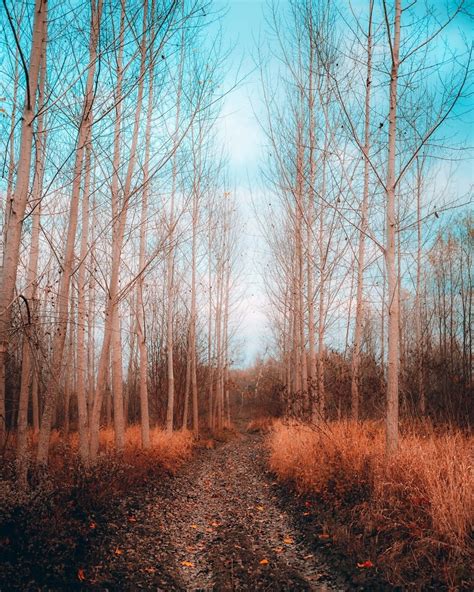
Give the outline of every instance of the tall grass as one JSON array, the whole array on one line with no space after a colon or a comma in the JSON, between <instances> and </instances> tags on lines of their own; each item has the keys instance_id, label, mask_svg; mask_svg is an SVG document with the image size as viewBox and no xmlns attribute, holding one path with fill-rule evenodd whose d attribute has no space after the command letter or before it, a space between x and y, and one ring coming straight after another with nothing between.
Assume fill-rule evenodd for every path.
<instances>
[{"instance_id":1,"label":"tall grass","mask_svg":"<svg viewBox=\"0 0 474 592\"><path fill-rule=\"evenodd\" d=\"M291 480L299 491L319 497L326 507L336 511L336 520L357 553L357 545L369 545L376 554L376 564L393 584L408 586L423 577L437 580L449 587L465 584L469 576L469 561L472 557L471 539L474 511L473 501L474 483L472 457L474 439L456 430L437 432L429 426L407 426L401 439L398 453L388 459L385 454L385 437L382 425L376 422L334 422L317 429L303 424L277 422L268 438L271 469L283 480ZM362 538L352 537L355 530Z\"/></svg>"}]
</instances>

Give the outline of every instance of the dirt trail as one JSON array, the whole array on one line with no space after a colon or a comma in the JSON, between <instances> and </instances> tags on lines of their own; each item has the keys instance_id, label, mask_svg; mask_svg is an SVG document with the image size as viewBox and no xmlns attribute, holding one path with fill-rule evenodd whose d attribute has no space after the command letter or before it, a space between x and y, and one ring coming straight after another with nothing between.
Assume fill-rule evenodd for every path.
<instances>
[{"instance_id":1,"label":"dirt trail","mask_svg":"<svg viewBox=\"0 0 474 592\"><path fill-rule=\"evenodd\" d=\"M285 510L277 485L265 468L262 440L257 436L243 436L220 446L215 450L204 450L175 477L150 487L148 491L126 501L125 512L128 518L110 526L109 534L101 545L101 555L106 559L88 567L85 574L91 588L130 590L199 591L263 590L274 591L332 591L349 589L331 573L325 562L306 546L302 535L292 522L291 513Z\"/></svg>"}]
</instances>

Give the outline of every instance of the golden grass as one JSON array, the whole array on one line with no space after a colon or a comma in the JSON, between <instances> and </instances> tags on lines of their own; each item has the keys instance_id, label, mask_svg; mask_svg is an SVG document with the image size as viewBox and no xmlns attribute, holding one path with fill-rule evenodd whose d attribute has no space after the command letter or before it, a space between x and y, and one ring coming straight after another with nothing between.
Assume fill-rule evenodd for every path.
<instances>
[{"instance_id":1,"label":"golden grass","mask_svg":"<svg viewBox=\"0 0 474 592\"><path fill-rule=\"evenodd\" d=\"M252 420L247 424L246 431L249 433L261 433L266 434L270 432L273 426L275 419L271 417L267 416L263 416Z\"/></svg>"},{"instance_id":2,"label":"golden grass","mask_svg":"<svg viewBox=\"0 0 474 592\"><path fill-rule=\"evenodd\" d=\"M474 508L473 502L474 482L472 459L473 438L454 430L438 433L426 426L410 426L402 436L398 453L388 459L384 452L385 439L383 425L376 422L334 422L317 429L301 424L276 422L268 438L271 469L283 480L293 481L299 491L318 495L328 504L350 518L355 526L365 534L384 543L385 547L380 546L379 560L394 583L407 584L401 571L410 569L408 562L423 563L438 571L449 585L466 575L462 568L470 554L470 534L473 526Z\"/></svg>"},{"instance_id":3,"label":"golden grass","mask_svg":"<svg viewBox=\"0 0 474 592\"><path fill-rule=\"evenodd\" d=\"M191 456L194 445L193 434L188 430L175 431L170 433L158 427L150 430L150 448L146 450L142 448L140 425L133 425L126 428L125 439L125 448L120 457L121 461L129 465L157 463L161 467L167 470L172 471ZM66 437L60 430L53 430L50 439L49 465L51 470L59 471L77 455L79 446L79 436L77 432L73 432ZM100 429L99 438L99 457L113 457L116 451L115 442L115 433L112 427ZM39 435L30 431L29 438L30 453L33 459ZM10 452L14 455L15 447L15 438L13 437L10 443Z\"/></svg>"}]
</instances>

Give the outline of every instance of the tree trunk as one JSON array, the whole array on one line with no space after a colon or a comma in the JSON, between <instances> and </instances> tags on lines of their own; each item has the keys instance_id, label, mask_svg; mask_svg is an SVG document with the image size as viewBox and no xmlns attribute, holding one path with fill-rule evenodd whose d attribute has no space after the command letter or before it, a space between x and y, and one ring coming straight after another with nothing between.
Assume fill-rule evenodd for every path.
<instances>
[{"instance_id":1,"label":"tree trunk","mask_svg":"<svg viewBox=\"0 0 474 592\"><path fill-rule=\"evenodd\" d=\"M352 419L357 422L359 418L360 384L360 354L364 316L364 307L363 303L364 293L365 242L368 223L368 211L370 160L370 124L371 120L370 113L372 67L372 28L373 0L370 0L369 9L369 19L367 35L367 70L365 100L364 143L363 151L364 157L364 173L363 196L360 214L360 226L358 252L357 279L356 314L354 336L354 347L352 359L351 404Z\"/></svg>"},{"instance_id":2,"label":"tree trunk","mask_svg":"<svg viewBox=\"0 0 474 592\"><path fill-rule=\"evenodd\" d=\"M424 417L426 413L426 402L424 385L423 366L423 358L422 323L421 319L422 311L422 299L421 295L422 291L421 281L422 275L422 270L421 266L422 260L422 232L421 209L422 179L422 165L417 156L416 160L417 174L417 242L415 304L415 330L417 378L418 402L419 414Z\"/></svg>"},{"instance_id":3,"label":"tree trunk","mask_svg":"<svg viewBox=\"0 0 474 592\"><path fill-rule=\"evenodd\" d=\"M392 454L397 450L398 440L399 388L398 390L399 370L399 302L397 294L396 245L396 175L395 171L397 120L397 92L400 40L401 0L395 0L395 12L392 48L392 62L389 93L390 92L388 153L386 191L386 232L385 261L387 273L388 323L388 361L387 384L386 437L386 449L388 454ZM387 30L387 34L391 36L391 32Z\"/></svg>"},{"instance_id":4,"label":"tree trunk","mask_svg":"<svg viewBox=\"0 0 474 592\"><path fill-rule=\"evenodd\" d=\"M89 235L89 203L91 172L91 148L89 135L86 149L85 164L85 178L82 199L81 222L81 234L80 257L78 275L78 301L77 356L77 396L78 416L79 450L81 461L86 464L89 458L88 414L86 388L87 364L87 353L85 345L85 334L87 318L85 297L86 289L86 279L85 274Z\"/></svg>"},{"instance_id":5,"label":"tree trunk","mask_svg":"<svg viewBox=\"0 0 474 592\"><path fill-rule=\"evenodd\" d=\"M93 90L96 62L96 55L98 36L98 25L95 29L92 20L101 7L102 0L98 0L97 11L92 10L89 52L89 65L81 119L78 132L70 206L70 212L67 233L65 251L57 302L57 315L58 321L53 340L53 350L51 366L51 376L45 392L45 400L41 423L37 455L38 464L46 464L48 459L50 433L59 390L64 348L68 321L69 305L69 296L74 260L74 250L77 226L80 191L83 167L84 153L87 140L90 136L90 129L92 125L92 111L94 96Z\"/></svg>"},{"instance_id":6,"label":"tree trunk","mask_svg":"<svg viewBox=\"0 0 474 592\"><path fill-rule=\"evenodd\" d=\"M144 186L142 195L139 252L139 279L137 285L137 322L139 357L139 381L140 403L141 435L143 448L148 449L150 445L150 427L148 393L148 360L146 339L143 296L144 282L144 272L146 260L146 246L147 234L146 230L148 211L149 173L152 116L153 108L154 84L153 43L150 43L150 49L148 95L148 100L145 137L145 155L143 177L144 175ZM155 1L152 0L151 14L154 15ZM151 27L152 36L155 28Z\"/></svg>"},{"instance_id":7,"label":"tree trunk","mask_svg":"<svg viewBox=\"0 0 474 592\"><path fill-rule=\"evenodd\" d=\"M5 384L5 368L9 337L11 311L16 283L17 273L24 216L28 199L33 133L36 99L41 59L47 28L47 0L35 0L33 34L22 118L20 148L16 184L10 203L6 204L5 213L6 228L3 263L3 271L0 289L0 445L4 442L6 430Z\"/></svg>"},{"instance_id":8,"label":"tree trunk","mask_svg":"<svg viewBox=\"0 0 474 592\"><path fill-rule=\"evenodd\" d=\"M184 27L181 36L180 61L179 65L176 112L173 146L172 183L170 208L169 231L169 241L170 245L167 260L167 372L168 395L166 421L166 428L169 433L173 431L175 391L174 364L173 356L174 342L173 327L174 305L174 271L175 259L174 236L175 214L174 210L175 206L177 175L177 159L178 137L180 126L181 99L183 80L184 56Z\"/></svg>"},{"instance_id":9,"label":"tree trunk","mask_svg":"<svg viewBox=\"0 0 474 592\"><path fill-rule=\"evenodd\" d=\"M45 34L43 40L43 46L41 59L38 106L39 115L37 119L35 165L34 179L30 203L32 210L32 227L29 262L26 281L25 298L29 304L28 317L24 329L22 349L22 364L17 426L17 476L21 486L26 486L27 453L28 404L31 379L36 370L33 357L35 353L34 338L35 320L35 301L37 289L37 282L39 251L39 244L41 209L46 147L46 133L44 129L44 114L43 110L46 75L46 47L47 43Z\"/></svg>"}]
</instances>

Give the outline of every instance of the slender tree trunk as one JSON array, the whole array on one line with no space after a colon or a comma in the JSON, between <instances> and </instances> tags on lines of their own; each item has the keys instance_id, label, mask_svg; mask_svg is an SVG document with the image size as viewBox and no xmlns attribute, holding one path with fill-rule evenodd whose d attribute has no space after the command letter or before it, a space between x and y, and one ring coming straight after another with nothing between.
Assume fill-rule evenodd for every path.
<instances>
[{"instance_id":1,"label":"slender tree trunk","mask_svg":"<svg viewBox=\"0 0 474 592\"><path fill-rule=\"evenodd\" d=\"M70 406L71 392L74 387L74 378L76 375L74 359L75 335L74 300L70 299L69 326L68 330L69 334L69 343L67 344L66 365L67 371L64 376L64 414L63 431L66 438L69 434L70 428Z\"/></svg>"},{"instance_id":2,"label":"slender tree trunk","mask_svg":"<svg viewBox=\"0 0 474 592\"><path fill-rule=\"evenodd\" d=\"M422 165L417 156L416 160L417 174L417 245L416 268L415 318L415 328L417 376L418 404L420 414L423 418L426 413L426 403L424 386L423 365L423 359L422 322L422 288L421 284L422 278L422 232L421 209L422 181L422 173L421 169Z\"/></svg>"},{"instance_id":3,"label":"slender tree trunk","mask_svg":"<svg viewBox=\"0 0 474 592\"><path fill-rule=\"evenodd\" d=\"M36 370L33 357L35 355L34 334L36 317L35 312L35 300L37 289L37 284L41 207L46 147L46 133L44 129L44 97L47 66L46 59L46 48L47 42L45 33L43 40L43 45L41 58L38 106L39 115L37 119L35 165L34 179L30 203L32 210L32 229L29 261L26 282L25 297L29 305L28 316L25 328L22 347L22 364L17 426L17 476L21 486L26 486L27 450L28 404L31 379Z\"/></svg>"},{"instance_id":4,"label":"slender tree trunk","mask_svg":"<svg viewBox=\"0 0 474 592\"><path fill-rule=\"evenodd\" d=\"M91 271L89 276L88 291L87 326L87 346L88 354L87 367L88 371L87 378L87 414L89 422L89 427L88 436L90 441L90 420L94 403L95 395L95 383L96 365L95 354L96 350L95 343L95 326L96 306L95 302L96 294L96 290L94 274L94 265L95 249L94 245L95 239L95 234L94 230L97 225L97 212L95 200L96 199L92 198L91 205L93 214L92 217L92 226L90 229L89 263Z\"/></svg>"},{"instance_id":5,"label":"slender tree trunk","mask_svg":"<svg viewBox=\"0 0 474 592\"><path fill-rule=\"evenodd\" d=\"M150 151L152 115L153 111L154 83L153 44L152 42L149 49L150 53L148 88L148 99L145 138L144 185L142 197L139 256L139 270L140 274L137 286L137 321L139 356L139 378L141 430L142 446L146 449L150 447L150 426L148 392L148 356L147 352L143 297L144 281L144 273L146 258L147 225L148 209L149 177ZM151 8L152 15L154 15L155 1L153 0ZM152 26L151 35L155 32Z\"/></svg>"},{"instance_id":6,"label":"slender tree trunk","mask_svg":"<svg viewBox=\"0 0 474 592\"><path fill-rule=\"evenodd\" d=\"M39 418L40 418L39 405L39 383L38 368L35 364L32 370L32 386L31 390L32 404L32 413L33 433L36 434L39 432L40 423Z\"/></svg>"},{"instance_id":7,"label":"slender tree trunk","mask_svg":"<svg viewBox=\"0 0 474 592\"><path fill-rule=\"evenodd\" d=\"M106 321L110 335L108 339L104 339L103 346L107 351L103 359L111 362L111 390L116 450L120 453L125 447L125 425L123 403L122 359L120 325L120 305L117 300L123 237L127 204L127 196L124 191L122 201L119 195L119 173L121 162L123 78L123 57L126 10L126 1L124 0L121 5L119 44L117 59L117 79L115 100L116 104L116 116L114 134L113 172L111 187L112 211L113 224L112 233L112 266L109 290L108 309ZM130 152L130 160L135 156ZM98 393L102 387L98 385ZM91 451L93 456L95 451Z\"/></svg>"},{"instance_id":8,"label":"slender tree trunk","mask_svg":"<svg viewBox=\"0 0 474 592\"><path fill-rule=\"evenodd\" d=\"M85 276L89 234L89 203L91 172L91 149L90 136L86 147L85 164L85 178L82 198L81 221L81 234L80 257L78 275L78 301L77 356L77 383L76 388L77 392L79 449L80 458L83 463L87 463L89 458L88 408L86 391L87 353L85 345L86 317L86 303L85 299L86 287L86 280Z\"/></svg>"},{"instance_id":9,"label":"slender tree trunk","mask_svg":"<svg viewBox=\"0 0 474 592\"><path fill-rule=\"evenodd\" d=\"M320 420L324 420L326 411L325 374L325 322L326 312L325 308L327 247L325 239L325 206L324 201L326 198L327 166L329 137L329 119L328 104L324 110L325 129L324 134L324 138L321 191L322 199L320 199L318 248L319 254L319 300L318 323L318 360L317 369L319 412ZM326 92L330 92L328 83L326 86ZM327 104L330 97L326 97Z\"/></svg>"},{"instance_id":10,"label":"slender tree trunk","mask_svg":"<svg viewBox=\"0 0 474 592\"><path fill-rule=\"evenodd\" d=\"M6 240L8 226L7 221L9 206L11 202L14 190L15 158L15 140L16 118L16 112L18 100L19 74L20 55L17 47L15 50L15 62L13 83L12 106L12 110L10 120L10 127L8 147L9 155L9 160L7 180L7 190L4 210L3 213L3 224L1 241L0 264L0 284L3 278L3 270L4 248ZM17 35L19 35L22 18L20 17L17 28Z\"/></svg>"},{"instance_id":11,"label":"slender tree trunk","mask_svg":"<svg viewBox=\"0 0 474 592\"><path fill-rule=\"evenodd\" d=\"M191 360L191 365L190 370L192 402L193 427L193 431L196 437L199 431L198 396L197 373L196 331L197 312L196 309L196 292L197 288L196 284L197 266L197 232L199 221L199 203L201 167L200 150L200 144L202 140L201 130L199 131L197 149L198 153L195 157L198 161L194 168L197 179L193 188L192 221L191 270L191 296L189 356Z\"/></svg>"},{"instance_id":12,"label":"slender tree trunk","mask_svg":"<svg viewBox=\"0 0 474 592\"><path fill-rule=\"evenodd\" d=\"M368 213L370 158L371 89L372 73L372 28L373 0L370 0L369 9L369 19L367 35L367 68L365 102L364 145L363 151L364 155L364 173L363 196L360 214L360 226L358 252L357 279L356 314L354 336L354 348L352 360L351 402L352 419L358 422L359 416L360 386L360 354L364 316L364 306L363 302L364 294L365 241L368 222Z\"/></svg>"},{"instance_id":13,"label":"slender tree trunk","mask_svg":"<svg viewBox=\"0 0 474 592\"><path fill-rule=\"evenodd\" d=\"M212 225L213 219L211 209L209 209L208 232L208 295L209 299L208 318L208 344L207 342L209 375L208 382L209 416L209 428L214 429L214 397L213 380L214 372L213 363L214 365L212 346L213 324L213 310L212 267L212 255L213 233Z\"/></svg>"},{"instance_id":14,"label":"slender tree trunk","mask_svg":"<svg viewBox=\"0 0 474 592\"><path fill-rule=\"evenodd\" d=\"M97 11L92 10L89 52L89 65L81 120L78 131L70 206L70 212L67 233L64 260L58 296L57 309L58 323L54 334L53 345L53 353L51 365L51 375L46 392L38 445L37 460L39 464L46 464L48 459L50 433L59 390L64 348L68 321L69 305L69 296L74 260L74 249L78 219L79 200L84 158L84 151L92 124L93 90L93 85L95 73L98 30L94 28L92 20ZM98 0L98 11L102 0Z\"/></svg>"},{"instance_id":15,"label":"slender tree trunk","mask_svg":"<svg viewBox=\"0 0 474 592\"><path fill-rule=\"evenodd\" d=\"M315 154L316 145L315 132L315 106L313 81L314 56L312 11L310 7L309 13L310 17L309 30L309 52L310 57L309 64L308 106L309 114L309 180L307 224L307 283L308 317L309 360L308 373L308 392L309 396L310 412L313 413L314 397L314 390L317 373L315 342L315 309L313 280L314 272L314 234L315 200L316 169Z\"/></svg>"},{"instance_id":16,"label":"slender tree trunk","mask_svg":"<svg viewBox=\"0 0 474 592\"><path fill-rule=\"evenodd\" d=\"M399 391L398 386L399 374L399 302L397 294L396 247L396 175L395 171L397 120L397 92L399 61L401 9L401 0L395 0L395 13L392 46L392 62L390 82L390 93L388 155L386 190L386 234L385 261L387 273L388 323L388 362L387 385L386 438L387 453L392 454L397 450L398 442ZM391 36L391 32L387 30L387 34Z\"/></svg>"},{"instance_id":17,"label":"slender tree trunk","mask_svg":"<svg viewBox=\"0 0 474 592\"><path fill-rule=\"evenodd\" d=\"M6 430L5 384L5 368L9 337L10 319L16 281L20 250L21 235L28 196L32 150L33 128L36 110L35 109L41 59L47 28L47 0L35 0L33 34L22 118L19 160L15 189L9 203L6 204L5 215L6 229L3 262L3 271L0 289L0 445L4 442Z\"/></svg>"},{"instance_id":18,"label":"slender tree trunk","mask_svg":"<svg viewBox=\"0 0 474 592\"><path fill-rule=\"evenodd\" d=\"M189 397L191 385L191 369L192 361L189 355L189 342L188 345L188 354L186 360L186 372L185 381L184 404L183 411L182 428L183 430L187 429L188 423L188 417L189 401ZM189 327L188 336L188 342L190 338L189 335L190 329Z\"/></svg>"},{"instance_id":19,"label":"slender tree trunk","mask_svg":"<svg viewBox=\"0 0 474 592\"><path fill-rule=\"evenodd\" d=\"M178 137L180 126L181 99L183 80L184 56L184 29L183 27L181 38L180 62L179 66L178 79L177 100L173 146L172 184L170 208L169 237L170 246L167 261L167 360L168 394L166 424L166 428L169 432L173 431L174 412L175 400L175 387L173 350L174 346L173 324L174 306L174 271L175 259L174 236L175 214L174 210L175 206L177 174L177 159Z\"/></svg>"}]
</instances>

